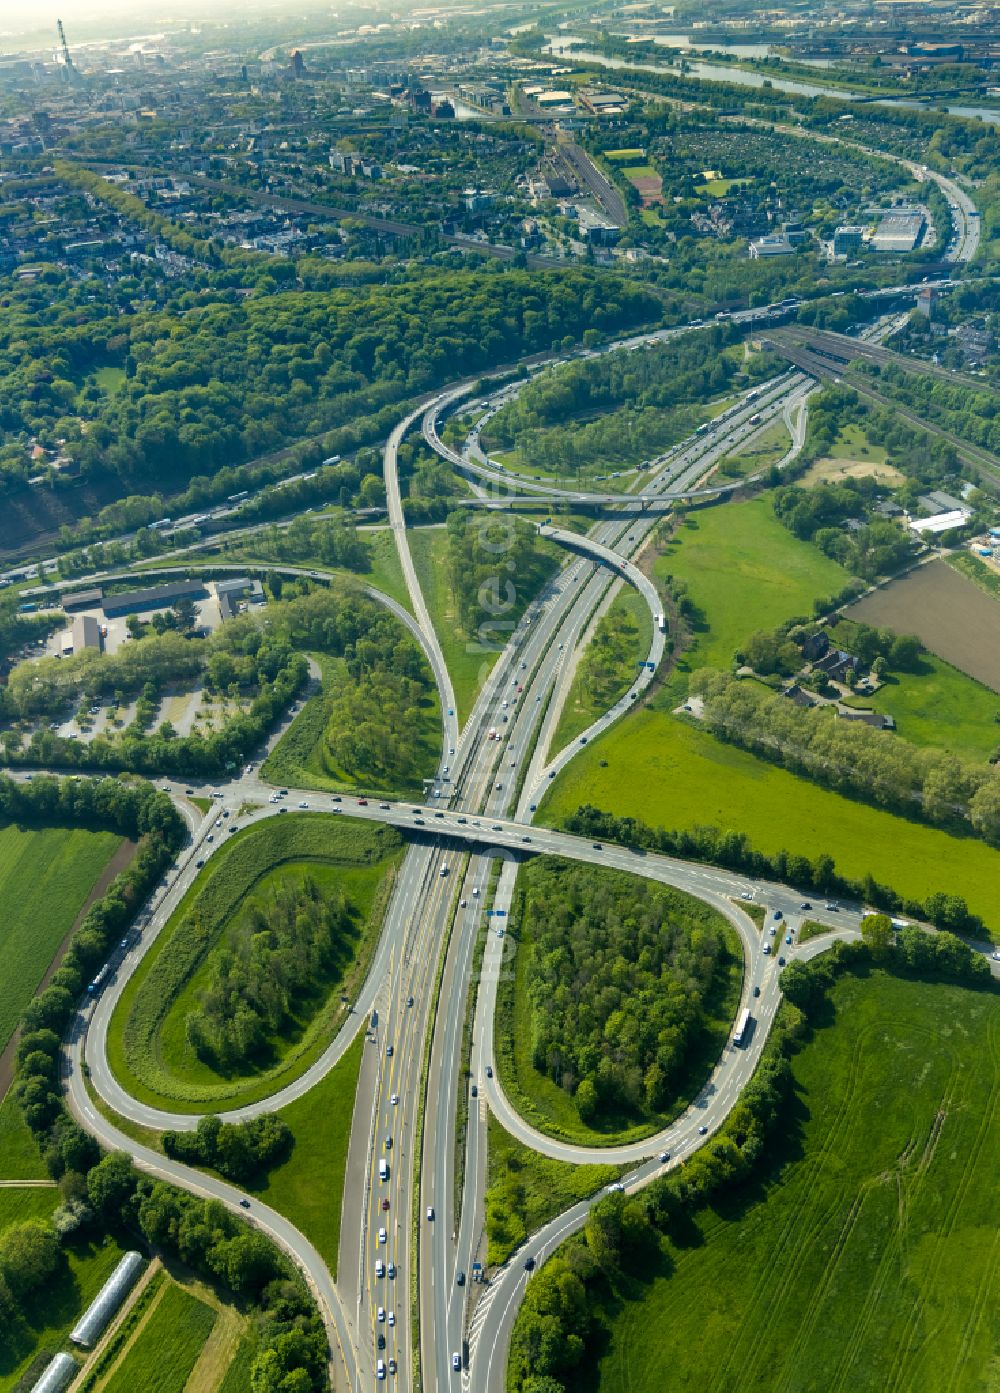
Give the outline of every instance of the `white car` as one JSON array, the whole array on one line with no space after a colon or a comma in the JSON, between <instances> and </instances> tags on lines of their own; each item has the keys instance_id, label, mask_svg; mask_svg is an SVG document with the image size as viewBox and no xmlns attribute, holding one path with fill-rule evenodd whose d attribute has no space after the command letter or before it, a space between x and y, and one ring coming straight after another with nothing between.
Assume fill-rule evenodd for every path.
<instances>
[{"instance_id":1,"label":"white car","mask_svg":"<svg viewBox=\"0 0 1000 1393\"><path fill-rule=\"evenodd\" d=\"M395 1325L395 1316L394 1311L388 1311L388 1325L391 1327Z\"/></svg>"},{"instance_id":2,"label":"white car","mask_svg":"<svg viewBox=\"0 0 1000 1393\"><path fill-rule=\"evenodd\" d=\"M391 1106L397 1106L399 1101L399 1094L392 1094L390 1100Z\"/></svg>"},{"instance_id":3,"label":"white car","mask_svg":"<svg viewBox=\"0 0 1000 1393\"><path fill-rule=\"evenodd\" d=\"M433 1206L428 1206L426 1212L426 1216L428 1221L433 1221L435 1216L435 1212Z\"/></svg>"},{"instance_id":4,"label":"white car","mask_svg":"<svg viewBox=\"0 0 1000 1393\"><path fill-rule=\"evenodd\" d=\"M386 1315L385 1310L381 1305L377 1309L377 1319L380 1323L385 1321Z\"/></svg>"},{"instance_id":5,"label":"white car","mask_svg":"<svg viewBox=\"0 0 1000 1393\"><path fill-rule=\"evenodd\" d=\"M385 1227L380 1227L378 1233L378 1241L381 1246L387 1243L387 1231Z\"/></svg>"},{"instance_id":6,"label":"white car","mask_svg":"<svg viewBox=\"0 0 1000 1393\"><path fill-rule=\"evenodd\" d=\"M384 1277L385 1273L385 1269L384 1264L381 1258L376 1260L375 1269L376 1277L380 1279Z\"/></svg>"}]
</instances>

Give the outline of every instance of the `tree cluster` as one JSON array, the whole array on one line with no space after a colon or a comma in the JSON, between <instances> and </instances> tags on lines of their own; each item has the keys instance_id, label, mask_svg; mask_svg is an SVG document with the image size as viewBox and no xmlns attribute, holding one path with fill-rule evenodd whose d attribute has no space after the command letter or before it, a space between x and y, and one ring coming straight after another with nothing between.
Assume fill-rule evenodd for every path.
<instances>
[{"instance_id":1,"label":"tree cluster","mask_svg":"<svg viewBox=\"0 0 1000 1393\"><path fill-rule=\"evenodd\" d=\"M633 351L606 354L557 366L539 375L492 418L483 442L486 449L509 449L516 445L533 466L575 470L599 463L629 463L660 452L695 427L705 414L696 408L746 380L746 365L739 354L723 351L737 336L730 326L717 326ZM776 370L773 360L760 354L752 362L753 377L764 377Z\"/></svg>"},{"instance_id":2,"label":"tree cluster","mask_svg":"<svg viewBox=\"0 0 1000 1393\"><path fill-rule=\"evenodd\" d=\"M217 1115L209 1114L200 1118L195 1131L168 1131L163 1134L163 1149L168 1156L187 1164L215 1169L226 1178L238 1183L246 1183L287 1158L293 1143L293 1135L286 1123L275 1114L262 1114L241 1123L223 1123Z\"/></svg>"},{"instance_id":3,"label":"tree cluster","mask_svg":"<svg viewBox=\"0 0 1000 1393\"><path fill-rule=\"evenodd\" d=\"M894 520L869 517L871 490L863 487L863 479L837 484L820 484L806 489L794 484L778 488L772 502L777 516L798 538L813 541L827 555L855 574L869 580L898 571L913 557L919 545L914 537ZM852 530L843 525L850 519L860 524Z\"/></svg>"},{"instance_id":4,"label":"tree cluster","mask_svg":"<svg viewBox=\"0 0 1000 1393\"><path fill-rule=\"evenodd\" d=\"M457 601L459 622L462 633L492 647L502 647L530 599L534 597L555 569L554 560L541 548L535 526L520 517L476 514L469 509L450 513L447 520L447 564L449 581Z\"/></svg>"},{"instance_id":5,"label":"tree cluster","mask_svg":"<svg viewBox=\"0 0 1000 1393\"><path fill-rule=\"evenodd\" d=\"M991 768L983 768L940 749L919 747L861 723L838 719L828 707L801 708L759 684L705 668L692 678L692 691L703 700L705 724L715 735L851 797L864 799L908 817L920 817L936 826L969 828L992 845L1000 845L1000 776Z\"/></svg>"},{"instance_id":6,"label":"tree cluster","mask_svg":"<svg viewBox=\"0 0 1000 1393\"><path fill-rule=\"evenodd\" d=\"M531 954L532 967L526 983L530 1006L532 1060L536 1068L573 1097L582 1121L591 1125L627 1114L639 1117L662 1112L675 1094L689 1054L705 1024L705 1002L727 966L724 926L714 911L667 888L626 876L599 873L592 867L558 860L533 863L527 870L519 907L520 933Z\"/></svg>"},{"instance_id":7,"label":"tree cluster","mask_svg":"<svg viewBox=\"0 0 1000 1393\"><path fill-rule=\"evenodd\" d=\"M273 1038L285 1030L304 1000L329 978L346 951L352 926L351 909L341 887L329 887L323 892L309 875L300 882L279 884L263 899L250 904L226 942L214 956L209 981L185 1019L186 1037L197 1055L220 1073L244 1069L267 1052Z\"/></svg>"}]
</instances>

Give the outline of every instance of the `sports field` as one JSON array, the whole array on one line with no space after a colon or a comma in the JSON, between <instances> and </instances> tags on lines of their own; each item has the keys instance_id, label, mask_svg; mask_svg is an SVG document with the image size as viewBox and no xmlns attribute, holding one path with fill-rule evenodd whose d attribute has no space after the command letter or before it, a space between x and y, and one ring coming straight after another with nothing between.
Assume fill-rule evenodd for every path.
<instances>
[{"instance_id":1,"label":"sports field","mask_svg":"<svg viewBox=\"0 0 1000 1393\"><path fill-rule=\"evenodd\" d=\"M936 983L919 983L874 973L869 979L846 977L835 986L830 1020L792 1062L796 1088L786 1127L756 1184L697 1214L682 1242L664 1242L661 1257L623 1283L595 1378L585 1384L606 1393L739 1393L750 1388L782 1393L971 1393L995 1387L999 1344L996 1315L1000 1235L995 1214L995 1176L1000 1157L1000 1057L1000 996Z\"/></svg>"},{"instance_id":2,"label":"sports field","mask_svg":"<svg viewBox=\"0 0 1000 1393\"><path fill-rule=\"evenodd\" d=\"M0 954L3 964L3 989L0 993L0 1052L7 1043L25 1006L34 994L59 947L122 839L112 833L60 828L29 830L10 825L0 828Z\"/></svg>"}]
</instances>

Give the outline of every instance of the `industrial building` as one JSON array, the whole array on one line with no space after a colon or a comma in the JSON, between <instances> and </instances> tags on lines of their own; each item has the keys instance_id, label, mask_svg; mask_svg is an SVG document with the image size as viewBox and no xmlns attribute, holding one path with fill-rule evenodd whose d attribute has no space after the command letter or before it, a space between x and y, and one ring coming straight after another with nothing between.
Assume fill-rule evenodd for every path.
<instances>
[{"instance_id":1,"label":"industrial building","mask_svg":"<svg viewBox=\"0 0 1000 1393\"><path fill-rule=\"evenodd\" d=\"M775 233L762 236L749 244L748 251L751 259L758 259L762 257L791 254L795 250L784 233Z\"/></svg>"},{"instance_id":2,"label":"industrial building","mask_svg":"<svg viewBox=\"0 0 1000 1393\"><path fill-rule=\"evenodd\" d=\"M81 1319L71 1332L69 1338L72 1343L86 1347L92 1346L109 1324L137 1279L144 1265L144 1260L138 1251L130 1251L124 1255Z\"/></svg>"},{"instance_id":3,"label":"industrial building","mask_svg":"<svg viewBox=\"0 0 1000 1393\"><path fill-rule=\"evenodd\" d=\"M904 253L914 250L922 237L925 227L925 217L921 211L911 209L890 211L881 218L873 235L871 243L874 250L879 252Z\"/></svg>"},{"instance_id":4,"label":"industrial building","mask_svg":"<svg viewBox=\"0 0 1000 1393\"><path fill-rule=\"evenodd\" d=\"M39 1379L32 1386L31 1393L63 1393L77 1372L77 1364L70 1354L63 1351L54 1356Z\"/></svg>"},{"instance_id":5,"label":"industrial building","mask_svg":"<svg viewBox=\"0 0 1000 1393\"><path fill-rule=\"evenodd\" d=\"M99 608L103 601L103 591L101 587L97 587L77 592L64 592L60 597L61 607L68 613L84 610Z\"/></svg>"},{"instance_id":6,"label":"industrial building","mask_svg":"<svg viewBox=\"0 0 1000 1393\"><path fill-rule=\"evenodd\" d=\"M80 614L73 619L70 631L73 652L78 653L86 649L101 650L101 625L95 616L88 614Z\"/></svg>"},{"instance_id":7,"label":"industrial building","mask_svg":"<svg viewBox=\"0 0 1000 1393\"><path fill-rule=\"evenodd\" d=\"M260 582L246 577L217 582L215 586L221 617L224 622L234 617L239 611L240 602L246 598L251 604L264 604L263 588Z\"/></svg>"},{"instance_id":8,"label":"industrial building","mask_svg":"<svg viewBox=\"0 0 1000 1393\"><path fill-rule=\"evenodd\" d=\"M127 591L105 597L103 603L104 612L109 617L119 617L150 610L165 609L184 599L199 600L207 597L208 592L202 580L193 579L174 582L141 590Z\"/></svg>"}]
</instances>

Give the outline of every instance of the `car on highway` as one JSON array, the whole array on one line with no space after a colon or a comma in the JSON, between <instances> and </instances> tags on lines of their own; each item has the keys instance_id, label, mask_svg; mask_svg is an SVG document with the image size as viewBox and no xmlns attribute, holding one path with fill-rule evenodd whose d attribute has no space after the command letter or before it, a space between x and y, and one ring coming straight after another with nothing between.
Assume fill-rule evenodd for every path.
<instances>
[{"instance_id":1,"label":"car on highway","mask_svg":"<svg viewBox=\"0 0 1000 1393\"><path fill-rule=\"evenodd\" d=\"M381 1258L376 1260L375 1267L375 1272L376 1278L381 1279L385 1276L385 1269L384 1264Z\"/></svg>"},{"instance_id":2,"label":"car on highway","mask_svg":"<svg viewBox=\"0 0 1000 1393\"><path fill-rule=\"evenodd\" d=\"M433 1222L435 1215L434 1206L428 1206L426 1212L426 1217L429 1222Z\"/></svg>"},{"instance_id":3,"label":"car on highway","mask_svg":"<svg viewBox=\"0 0 1000 1393\"><path fill-rule=\"evenodd\" d=\"M800 910L805 911L811 910L812 906L810 901L804 901L799 906Z\"/></svg>"},{"instance_id":4,"label":"car on highway","mask_svg":"<svg viewBox=\"0 0 1000 1393\"><path fill-rule=\"evenodd\" d=\"M593 842L593 849L600 851L603 850L602 844L598 842Z\"/></svg>"},{"instance_id":5,"label":"car on highway","mask_svg":"<svg viewBox=\"0 0 1000 1393\"><path fill-rule=\"evenodd\" d=\"M496 831L502 831L503 829L502 824L492 824L491 830Z\"/></svg>"},{"instance_id":6,"label":"car on highway","mask_svg":"<svg viewBox=\"0 0 1000 1393\"><path fill-rule=\"evenodd\" d=\"M461 1355L457 1352L452 1354L452 1367L453 1371L460 1372L462 1367Z\"/></svg>"},{"instance_id":7,"label":"car on highway","mask_svg":"<svg viewBox=\"0 0 1000 1393\"><path fill-rule=\"evenodd\" d=\"M706 1125L702 1124L698 1129L699 1135L703 1135L707 1134L707 1130L708 1130Z\"/></svg>"},{"instance_id":8,"label":"car on highway","mask_svg":"<svg viewBox=\"0 0 1000 1393\"><path fill-rule=\"evenodd\" d=\"M381 1207L383 1212L387 1212L390 1208L390 1201L388 1197L384 1197L382 1200Z\"/></svg>"},{"instance_id":9,"label":"car on highway","mask_svg":"<svg viewBox=\"0 0 1000 1393\"><path fill-rule=\"evenodd\" d=\"M486 1065L485 1069L485 1073L487 1078L493 1078L493 1071L491 1065Z\"/></svg>"},{"instance_id":10,"label":"car on highway","mask_svg":"<svg viewBox=\"0 0 1000 1393\"><path fill-rule=\"evenodd\" d=\"M393 1279L396 1277L396 1267L394 1262L390 1261L387 1268L387 1274L388 1278Z\"/></svg>"},{"instance_id":11,"label":"car on highway","mask_svg":"<svg viewBox=\"0 0 1000 1393\"><path fill-rule=\"evenodd\" d=\"M384 1380L386 1376L384 1360L378 1358L376 1366L376 1376L378 1380Z\"/></svg>"},{"instance_id":12,"label":"car on highway","mask_svg":"<svg viewBox=\"0 0 1000 1393\"><path fill-rule=\"evenodd\" d=\"M385 1322L386 1314L384 1307L378 1305L377 1312L377 1319L379 1323Z\"/></svg>"},{"instance_id":13,"label":"car on highway","mask_svg":"<svg viewBox=\"0 0 1000 1393\"><path fill-rule=\"evenodd\" d=\"M785 943L789 946L792 942L792 935L788 934L785 938Z\"/></svg>"},{"instance_id":14,"label":"car on highway","mask_svg":"<svg viewBox=\"0 0 1000 1393\"><path fill-rule=\"evenodd\" d=\"M465 1285L466 1277L465 1271L460 1269L456 1275L456 1285L460 1286L460 1287Z\"/></svg>"},{"instance_id":15,"label":"car on highway","mask_svg":"<svg viewBox=\"0 0 1000 1393\"><path fill-rule=\"evenodd\" d=\"M664 1151L659 1154L659 1160L662 1165L669 1161L670 1157L670 1153L668 1151Z\"/></svg>"},{"instance_id":16,"label":"car on highway","mask_svg":"<svg viewBox=\"0 0 1000 1393\"><path fill-rule=\"evenodd\" d=\"M780 909L776 909L773 913L773 917L775 921L780 921L783 917L782 911Z\"/></svg>"},{"instance_id":17,"label":"car on highway","mask_svg":"<svg viewBox=\"0 0 1000 1393\"><path fill-rule=\"evenodd\" d=\"M770 955L771 951L771 946L768 942L763 945L763 950L764 955Z\"/></svg>"},{"instance_id":18,"label":"car on highway","mask_svg":"<svg viewBox=\"0 0 1000 1393\"><path fill-rule=\"evenodd\" d=\"M524 1259L523 1266L524 1270L529 1272L534 1270L536 1262L535 1258L529 1255Z\"/></svg>"},{"instance_id":19,"label":"car on highway","mask_svg":"<svg viewBox=\"0 0 1000 1393\"><path fill-rule=\"evenodd\" d=\"M471 1085L471 1096L474 1098L478 1097L478 1088L476 1084Z\"/></svg>"},{"instance_id":20,"label":"car on highway","mask_svg":"<svg viewBox=\"0 0 1000 1393\"><path fill-rule=\"evenodd\" d=\"M396 1360L390 1356L388 1363L388 1370L390 1375L395 1375L397 1370Z\"/></svg>"},{"instance_id":21,"label":"car on highway","mask_svg":"<svg viewBox=\"0 0 1000 1393\"><path fill-rule=\"evenodd\" d=\"M398 1094L391 1094L390 1103L393 1107L398 1105L399 1098Z\"/></svg>"},{"instance_id":22,"label":"car on highway","mask_svg":"<svg viewBox=\"0 0 1000 1393\"><path fill-rule=\"evenodd\" d=\"M386 1057L392 1057L394 1050L393 1043L387 1043L386 1048Z\"/></svg>"},{"instance_id":23,"label":"car on highway","mask_svg":"<svg viewBox=\"0 0 1000 1393\"><path fill-rule=\"evenodd\" d=\"M301 800L297 806L301 809L308 809L309 805L307 801Z\"/></svg>"},{"instance_id":24,"label":"car on highway","mask_svg":"<svg viewBox=\"0 0 1000 1393\"><path fill-rule=\"evenodd\" d=\"M530 843L531 839L530 835L524 834L521 839L522 843Z\"/></svg>"},{"instance_id":25,"label":"car on highway","mask_svg":"<svg viewBox=\"0 0 1000 1393\"><path fill-rule=\"evenodd\" d=\"M786 961L785 956L779 956L777 960L779 967L785 965Z\"/></svg>"},{"instance_id":26,"label":"car on highway","mask_svg":"<svg viewBox=\"0 0 1000 1393\"><path fill-rule=\"evenodd\" d=\"M755 985L753 990L753 994L755 998L760 996L760 989L759 985Z\"/></svg>"},{"instance_id":27,"label":"car on highway","mask_svg":"<svg viewBox=\"0 0 1000 1393\"><path fill-rule=\"evenodd\" d=\"M241 1207L245 1209L249 1209L251 1207L251 1203L248 1199L244 1198L239 1201Z\"/></svg>"},{"instance_id":28,"label":"car on highway","mask_svg":"<svg viewBox=\"0 0 1000 1393\"><path fill-rule=\"evenodd\" d=\"M395 1325L395 1316L394 1311L390 1310L388 1313L387 1321L389 1326L392 1327Z\"/></svg>"},{"instance_id":29,"label":"car on highway","mask_svg":"<svg viewBox=\"0 0 1000 1393\"><path fill-rule=\"evenodd\" d=\"M834 902L828 902L824 905L825 911L835 912L839 910L838 904Z\"/></svg>"},{"instance_id":30,"label":"car on highway","mask_svg":"<svg viewBox=\"0 0 1000 1393\"><path fill-rule=\"evenodd\" d=\"M388 1151L392 1149L393 1140L391 1135L387 1135L385 1138L384 1145L385 1150Z\"/></svg>"}]
</instances>

